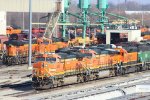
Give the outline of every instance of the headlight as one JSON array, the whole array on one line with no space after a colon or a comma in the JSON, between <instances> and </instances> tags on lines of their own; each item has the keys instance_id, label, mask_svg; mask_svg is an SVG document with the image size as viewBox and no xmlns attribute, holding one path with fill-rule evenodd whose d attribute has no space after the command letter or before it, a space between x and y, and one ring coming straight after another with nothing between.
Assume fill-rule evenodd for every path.
<instances>
[{"instance_id":1,"label":"headlight","mask_svg":"<svg viewBox=\"0 0 150 100\"><path fill-rule=\"evenodd\" d=\"M42 66L43 68L48 66L48 65L43 63Z\"/></svg>"},{"instance_id":2,"label":"headlight","mask_svg":"<svg viewBox=\"0 0 150 100\"><path fill-rule=\"evenodd\" d=\"M49 65L46 64L45 66L47 67Z\"/></svg>"}]
</instances>

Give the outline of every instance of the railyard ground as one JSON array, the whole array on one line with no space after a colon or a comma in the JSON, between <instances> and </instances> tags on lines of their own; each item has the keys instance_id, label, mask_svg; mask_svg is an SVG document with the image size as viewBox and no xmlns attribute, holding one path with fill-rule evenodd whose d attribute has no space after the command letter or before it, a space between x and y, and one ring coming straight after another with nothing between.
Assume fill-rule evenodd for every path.
<instances>
[{"instance_id":1,"label":"railyard ground","mask_svg":"<svg viewBox=\"0 0 150 100\"><path fill-rule=\"evenodd\" d=\"M61 93L66 93L70 91L75 91L83 89L90 88L97 86L102 86L109 85L115 83L120 82L133 78L137 78L142 76L147 76L146 80L142 80L141 78L140 84L142 82L149 81L149 83L146 83L150 85L150 75L149 73L150 71L141 72L137 73L135 73L128 75L115 77L103 79L94 81L81 84L70 85L68 86L56 88L52 90L53 89L46 91L36 91L32 88L31 84L32 74L32 70L28 70L27 65L23 65L9 66L9 67L1 65L0 70L0 100L37 100L37 99L41 100L44 96L46 97L50 95L53 95ZM129 91L129 93L133 93L131 92Z\"/></svg>"}]
</instances>

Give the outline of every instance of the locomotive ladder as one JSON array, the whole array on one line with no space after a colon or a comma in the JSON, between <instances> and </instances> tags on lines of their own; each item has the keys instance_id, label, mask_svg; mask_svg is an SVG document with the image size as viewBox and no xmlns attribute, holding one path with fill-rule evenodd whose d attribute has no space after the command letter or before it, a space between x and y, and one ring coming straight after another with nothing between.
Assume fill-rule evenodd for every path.
<instances>
[{"instance_id":1,"label":"locomotive ladder","mask_svg":"<svg viewBox=\"0 0 150 100\"><path fill-rule=\"evenodd\" d=\"M48 23L47 24L44 35L44 38L48 38L46 39L52 38L53 35L58 22L61 14L61 12L60 11L56 12L52 13L52 14ZM56 32L56 34L57 34L57 33Z\"/></svg>"}]
</instances>

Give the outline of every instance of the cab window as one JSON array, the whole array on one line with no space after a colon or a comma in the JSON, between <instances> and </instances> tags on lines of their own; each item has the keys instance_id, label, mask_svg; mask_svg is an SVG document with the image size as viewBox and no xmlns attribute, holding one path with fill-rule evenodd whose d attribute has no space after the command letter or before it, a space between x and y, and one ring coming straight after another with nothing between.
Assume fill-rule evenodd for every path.
<instances>
[{"instance_id":1,"label":"cab window","mask_svg":"<svg viewBox=\"0 0 150 100\"><path fill-rule=\"evenodd\" d=\"M56 62L56 58L46 58L46 61L51 63L55 63Z\"/></svg>"},{"instance_id":2,"label":"cab window","mask_svg":"<svg viewBox=\"0 0 150 100\"><path fill-rule=\"evenodd\" d=\"M37 57L36 60L36 62L41 61L45 61L45 58L43 57Z\"/></svg>"}]
</instances>

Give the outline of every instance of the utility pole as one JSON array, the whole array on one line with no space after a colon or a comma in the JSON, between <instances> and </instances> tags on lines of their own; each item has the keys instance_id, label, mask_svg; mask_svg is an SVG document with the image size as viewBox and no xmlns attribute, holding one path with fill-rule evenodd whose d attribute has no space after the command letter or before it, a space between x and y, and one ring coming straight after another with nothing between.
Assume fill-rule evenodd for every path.
<instances>
[{"instance_id":1,"label":"utility pole","mask_svg":"<svg viewBox=\"0 0 150 100\"><path fill-rule=\"evenodd\" d=\"M127 0L125 0L125 11L129 10L127 8Z\"/></svg>"},{"instance_id":2,"label":"utility pole","mask_svg":"<svg viewBox=\"0 0 150 100\"><path fill-rule=\"evenodd\" d=\"M22 17L23 15L22 20L23 18L22 29L25 30L25 18L24 20L25 16L25 11L23 9L22 15L23 13ZM23 3L23 7L24 9L24 5Z\"/></svg>"},{"instance_id":3,"label":"utility pole","mask_svg":"<svg viewBox=\"0 0 150 100\"><path fill-rule=\"evenodd\" d=\"M28 69L32 69L32 0L29 0L29 51L28 55L29 53L28 65Z\"/></svg>"},{"instance_id":4,"label":"utility pole","mask_svg":"<svg viewBox=\"0 0 150 100\"><path fill-rule=\"evenodd\" d=\"M142 27L144 24L144 11L142 9Z\"/></svg>"},{"instance_id":5,"label":"utility pole","mask_svg":"<svg viewBox=\"0 0 150 100\"><path fill-rule=\"evenodd\" d=\"M140 0L141 8L141 15L142 27L144 24L144 14L143 3L142 4L143 0Z\"/></svg>"},{"instance_id":6,"label":"utility pole","mask_svg":"<svg viewBox=\"0 0 150 100\"><path fill-rule=\"evenodd\" d=\"M25 30L25 22L24 17L25 19L24 15L24 11L23 13L23 17L21 18L23 18L22 29Z\"/></svg>"}]
</instances>

